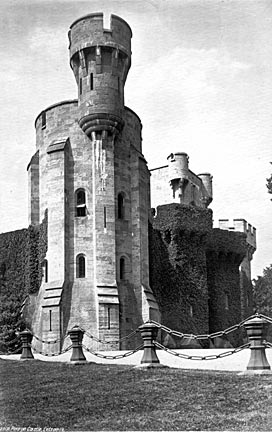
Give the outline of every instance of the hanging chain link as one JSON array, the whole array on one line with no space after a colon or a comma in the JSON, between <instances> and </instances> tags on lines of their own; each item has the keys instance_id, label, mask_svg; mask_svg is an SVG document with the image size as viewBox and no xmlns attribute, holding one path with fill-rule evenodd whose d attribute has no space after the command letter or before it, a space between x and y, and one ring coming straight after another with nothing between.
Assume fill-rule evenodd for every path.
<instances>
[{"instance_id":1,"label":"hanging chain link","mask_svg":"<svg viewBox=\"0 0 272 432\"><path fill-rule=\"evenodd\" d=\"M264 344L266 348L272 348L272 343L271 343L267 341L263 341L263 346Z\"/></svg>"},{"instance_id":2,"label":"hanging chain link","mask_svg":"<svg viewBox=\"0 0 272 432\"><path fill-rule=\"evenodd\" d=\"M121 342L129 339L135 335L135 334L139 333L139 329L137 329L132 332L126 336L123 337L117 340L109 341L104 341L94 336L87 331L85 331L81 327L81 330L85 332L84 333L84 337L86 334L86 336L95 341L104 344L117 344Z\"/></svg>"},{"instance_id":3,"label":"hanging chain link","mask_svg":"<svg viewBox=\"0 0 272 432\"><path fill-rule=\"evenodd\" d=\"M35 335L33 335L34 338L40 342L43 343L50 345L51 344L55 344L59 342L63 342L68 336L68 334L67 332L64 336L58 339L52 341L48 341L44 340L39 337Z\"/></svg>"},{"instance_id":4,"label":"hanging chain link","mask_svg":"<svg viewBox=\"0 0 272 432\"><path fill-rule=\"evenodd\" d=\"M90 349L84 345L81 346L87 351L99 358L108 359L112 360L124 358L132 355L143 348L144 346L144 344L142 344L135 349L127 352L128 353L122 354L114 355L104 355L96 352Z\"/></svg>"},{"instance_id":5,"label":"hanging chain link","mask_svg":"<svg viewBox=\"0 0 272 432\"><path fill-rule=\"evenodd\" d=\"M45 353L36 349L35 347L31 346L31 347L35 353L42 355L46 357L53 357L58 356L65 353L71 349L72 349L72 344L65 349L57 353Z\"/></svg>"},{"instance_id":6,"label":"hanging chain link","mask_svg":"<svg viewBox=\"0 0 272 432\"><path fill-rule=\"evenodd\" d=\"M7 346L9 346L13 344L19 340L20 340L21 336L19 335L14 339L12 340L7 342L3 340L0 340L0 343L2 343Z\"/></svg>"},{"instance_id":7,"label":"hanging chain link","mask_svg":"<svg viewBox=\"0 0 272 432\"><path fill-rule=\"evenodd\" d=\"M0 355L9 355L18 354L22 349L22 345L21 345L13 351L1 352L0 351Z\"/></svg>"},{"instance_id":8,"label":"hanging chain link","mask_svg":"<svg viewBox=\"0 0 272 432\"><path fill-rule=\"evenodd\" d=\"M242 321L238 324L232 326L224 330L209 334L202 334L198 335L182 333L171 329L152 320L150 320L146 323L151 323L155 325L160 329L172 336L175 336L180 338L189 339L200 340L213 339L217 337L220 337L225 336L234 331L239 329L240 328L249 320L257 316L261 316L259 314L255 314ZM272 323L272 318L271 321Z\"/></svg>"},{"instance_id":9,"label":"hanging chain link","mask_svg":"<svg viewBox=\"0 0 272 432\"><path fill-rule=\"evenodd\" d=\"M230 351L227 351L223 353L215 355L200 356L196 355L188 355L181 353L179 353L166 347L155 341L153 341L154 345L160 349L161 349L172 355L188 360L214 360L222 358L234 354L250 347L250 343L245 344Z\"/></svg>"},{"instance_id":10,"label":"hanging chain link","mask_svg":"<svg viewBox=\"0 0 272 432\"><path fill-rule=\"evenodd\" d=\"M262 314L255 314L259 317L262 318L267 321L267 322L272 323L272 319L271 318L266 316Z\"/></svg>"}]
</instances>

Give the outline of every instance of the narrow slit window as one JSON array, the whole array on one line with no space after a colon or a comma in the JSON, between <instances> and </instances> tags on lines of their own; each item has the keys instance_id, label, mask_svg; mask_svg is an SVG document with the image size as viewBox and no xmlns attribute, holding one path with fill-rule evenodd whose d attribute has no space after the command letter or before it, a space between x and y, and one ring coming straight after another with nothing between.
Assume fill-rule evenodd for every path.
<instances>
[{"instance_id":1,"label":"narrow slit window","mask_svg":"<svg viewBox=\"0 0 272 432\"><path fill-rule=\"evenodd\" d=\"M46 284L48 281L48 261L45 259L43 262L42 266L44 281Z\"/></svg>"},{"instance_id":2,"label":"narrow slit window","mask_svg":"<svg viewBox=\"0 0 272 432\"><path fill-rule=\"evenodd\" d=\"M225 310L229 310L229 297L226 293L225 298Z\"/></svg>"},{"instance_id":3,"label":"narrow slit window","mask_svg":"<svg viewBox=\"0 0 272 432\"><path fill-rule=\"evenodd\" d=\"M90 77L90 90L93 90L94 88L94 87L93 72L92 74L91 72Z\"/></svg>"},{"instance_id":4,"label":"narrow slit window","mask_svg":"<svg viewBox=\"0 0 272 432\"><path fill-rule=\"evenodd\" d=\"M52 331L52 310L49 310L49 331Z\"/></svg>"},{"instance_id":5,"label":"narrow slit window","mask_svg":"<svg viewBox=\"0 0 272 432\"><path fill-rule=\"evenodd\" d=\"M118 93L120 93L120 77L118 77Z\"/></svg>"},{"instance_id":6,"label":"narrow slit window","mask_svg":"<svg viewBox=\"0 0 272 432\"><path fill-rule=\"evenodd\" d=\"M81 189L76 192L76 216L78 217L82 217L86 216L86 195L84 190Z\"/></svg>"},{"instance_id":7,"label":"narrow slit window","mask_svg":"<svg viewBox=\"0 0 272 432\"><path fill-rule=\"evenodd\" d=\"M104 228L108 227L107 226L107 216L106 207L104 207Z\"/></svg>"},{"instance_id":8,"label":"narrow slit window","mask_svg":"<svg viewBox=\"0 0 272 432\"><path fill-rule=\"evenodd\" d=\"M122 193L119 193L118 196L118 219L124 219L124 198Z\"/></svg>"},{"instance_id":9,"label":"narrow slit window","mask_svg":"<svg viewBox=\"0 0 272 432\"><path fill-rule=\"evenodd\" d=\"M81 96L82 92L82 78L80 78L79 81L79 93Z\"/></svg>"},{"instance_id":10,"label":"narrow slit window","mask_svg":"<svg viewBox=\"0 0 272 432\"><path fill-rule=\"evenodd\" d=\"M119 272L120 276L120 280L124 280L125 276L125 260L122 256L120 259L120 267Z\"/></svg>"},{"instance_id":11,"label":"narrow slit window","mask_svg":"<svg viewBox=\"0 0 272 432\"><path fill-rule=\"evenodd\" d=\"M46 128L46 111L43 111L42 114L42 126L41 124L43 130L44 129Z\"/></svg>"},{"instance_id":12,"label":"narrow slit window","mask_svg":"<svg viewBox=\"0 0 272 432\"><path fill-rule=\"evenodd\" d=\"M107 309L107 315L108 329L112 328L111 327L111 309L109 306Z\"/></svg>"}]
</instances>

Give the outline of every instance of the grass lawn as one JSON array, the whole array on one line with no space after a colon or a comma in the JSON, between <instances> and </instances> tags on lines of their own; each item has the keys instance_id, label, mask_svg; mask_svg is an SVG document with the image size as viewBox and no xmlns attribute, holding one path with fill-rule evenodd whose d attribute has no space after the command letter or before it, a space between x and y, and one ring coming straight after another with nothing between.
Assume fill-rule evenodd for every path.
<instances>
[{"instance_id":1,"label":"grass lawn","mask_svg":"<svg viewBox=\"0 0 272 432\"><path fill-rule=\"evenodd\" d=\"M0 427L62 428L66 431L73 430L189 430L225 430L250 431L272 430L272 376L239 376L235 373L171 369L159 369L139 370L126 366L89 364L77 366L70 364L32 360L23 362L0 359L0 380L1 385L0 410Z\"/></svg>"}]
</instances>

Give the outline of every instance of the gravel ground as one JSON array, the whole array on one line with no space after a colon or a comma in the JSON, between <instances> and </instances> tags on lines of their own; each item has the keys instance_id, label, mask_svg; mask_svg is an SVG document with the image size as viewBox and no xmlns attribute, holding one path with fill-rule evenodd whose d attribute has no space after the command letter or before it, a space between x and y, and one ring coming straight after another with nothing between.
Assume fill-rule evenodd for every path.
<instances>
[{"instance_id":1,"label":"gravel ground","mask_svg":"<svg viewBox=\"0 0 272 432\"><path fill-rule=\"evenodd\" d=\"M250 357L250 352L249 348L229 356L227 356L220 359L208 360L190 360L179 358L164 351L157 350L157 354L161 364L169 367L187 369L191 369L225 371L245 371ZM101 359L86 351L84 351L87 361L91 362L107 364L118 364L135 366L139 366L141 362L143 351L139 351L128 357L120 359ZM213 355L218 355L225 352L230 351L230 349L177 349L176 352L188 355L200 356ZM70 362L71 350L61 355L54 357L48 357L38 354L34 354L35 359L42 361ZM20 360L20 354L18 355L1 355L0 358L12 360ZM123 354L127 351L107 351L105 352L99 351L99 354L112 355ZM266 355L269 363L272 367L272 349L266 349Z\"/></svg>"}]
</instances>

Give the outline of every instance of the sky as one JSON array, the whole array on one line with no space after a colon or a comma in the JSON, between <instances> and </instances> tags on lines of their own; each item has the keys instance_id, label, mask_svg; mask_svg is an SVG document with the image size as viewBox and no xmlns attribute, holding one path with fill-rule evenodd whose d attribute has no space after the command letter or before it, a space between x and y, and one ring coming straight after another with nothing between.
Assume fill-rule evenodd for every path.
<instances>
[{"instance_id":1,"label":"sky","mask_svg":"<svg viewBox=\"0 0 272 432\"><path fill-rule=\"evenodd\" d=\"M27 165L35 151L35 133L34 122L38 114L49 105L64 100L77 98L77 89L74 77L69 65L68 40L67 33L73 21L87 13L104 12L105 28L109 27L109 14L114 13L126 20L132 29L132 63L125 88L125 104L138 114L143 124L143 152L150 168L165 165L167 156L174 151L188 152L190 168L194 173L209 172L213 175L213 203L214 227L218 227L218 219L230 219L230 227L234 218L244 218L257 229L257 247L252 264L252 277L260 276L264 268L272 264L272 237L271 233L272 205L266 186L266 180L272 173L271 139L272 135L272 0L115 0L83 1L67 0L0 0L0 52L1 58L0 81L0 200L0 233L28 227L28 192Z\"/></svg>"}]
</instances>

